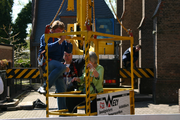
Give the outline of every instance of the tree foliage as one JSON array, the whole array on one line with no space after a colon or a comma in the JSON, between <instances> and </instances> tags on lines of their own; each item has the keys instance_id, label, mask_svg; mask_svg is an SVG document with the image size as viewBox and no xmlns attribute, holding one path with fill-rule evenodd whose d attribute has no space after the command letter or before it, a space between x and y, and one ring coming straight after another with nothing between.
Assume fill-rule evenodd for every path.
<instances>
[{"instance_id":1,"label":"tree foliage","mask_svg":"<svg viewBox=\"0 0 180 120\"><path fill-rule=\"evenodd\" d=\"M11 25L12 17L11 18L12 11L12 7L14 2L12 1L14 0L0 0L0 43L4 43L9 44L9 41L8 41L2 38L7 38L9 37L11 33L9 33L9 29Z\"/></svg>"},{"instance_id":2,"label":"tree foliage","mask_svg":"<svg viewBox=\"0 0 180 120\"><path fill-rule=\"evenodd\" d=\"M14 3L13 0L0 0L0 43L7 44L15 45L14 46L15 50L14 51L14 62L15 64L21 59L23 58L21 57L27 53L23 52L24 48L28 45L27 44L25 40L25 39L27 36L26 30L28 22L29 23L31 23L32 15L31 10L32 12L32 2L29 0L29 3L26 5L24 7L20 12L17 17L14 24L12 22L12 7ZM2 61L0 61L1 62L2 64ZM1 67L1 64L0 65Z\"/></svg>"},{"instance_id":3,"label":"tree foliage","mask_svg":"<svg viewBox=\"0 0 180 120\"><path fill-rule=\"evenodd\" d=\"M0 0L0 18L0 43L11 44L15 45L16 43L20 47L24 46L25 48L27 45L25 38L26 38L28 33L26 32L27 24L31 23L32 21L32 2L29 0L29 3L24 6L18 15L18 17L16 19L14 25L12 22L12 7L14 3L13 0ZM13 39L16 39L16 41L14 41L10 38L12 38L13 35ZM16 47L15 48L16 50Z\"/></svg>"},{"instance_id":4,"label":"tree foliage","mask_svg":"<svg viewBox=\"0 0 180 120\"><path fill-rule=\"evenodd\" d=\"M29 3L26 5L24 7L18 15L17 19L15 20L15 24L13 24L13 34L15 34L19 33L18 36L15 37L19 39L15 44L19 44L20 42L23 46L27 46L27 44L25 40L23 40L27 37L28 33L26 32L27 24L31 23L32 21L32 11L31 13L32 9L32 3L30 0Z\"/></svg>"}]
</instances>

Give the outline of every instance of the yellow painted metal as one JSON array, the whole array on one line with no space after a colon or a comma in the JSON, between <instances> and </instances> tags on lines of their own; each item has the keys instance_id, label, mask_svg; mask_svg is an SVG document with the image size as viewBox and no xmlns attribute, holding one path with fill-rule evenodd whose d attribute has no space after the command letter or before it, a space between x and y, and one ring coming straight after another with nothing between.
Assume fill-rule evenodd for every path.
<instances>
[{"instance_id":1,"label":"yellow painted metal","mask_svg":"<svg viewBox=\"0 0 180 120\"><path fill-rule=\"evenodd\" d=\"M75 36L69 40L71 41L71 42L73 46L73 50L72 51L73 55L83 55L83 50L79 49L79 45L78 40L82 41L83 43L83 38L81 37L75 37ZM75 29L75 24L68 24L67 27L67 32L70 32L75 31L74 27ZM67 40L67 37L71 37L69 36L66 37Z\"/></svg>"},{"instance_id":2,"label":"yellow painted metal","mask_svg":"<svg viewBox=\"0 0 180 120\"><path fill-rule=\"evenodd\" d=\"M125 72L130 76L131 76L131 72L126 69L124 69Z\"/></svg>"},{"instance_id":3,"label":"yellow painted metal","mask_svg":"<svg viewBox=\"0 0 180 120\"><path fill-rule=\"evenodd\" d=\"M12 70L10 69L8 69L7 68L6 73L8 73Z\"/></svg>"},{"instance_id":4,"label":"yellow painted metal","mask_svg":"<svg viewBox=\"0 0 180 120\"><path fill-rule=\"evenodd\" d=\"M90 41L97 41L95 40L108 42L113 41L118 41L122 39L118 38L106 38L104 39L90 39ZM123 38L121 38L124 40L127 40Z\"/></svg>"},{"instance_id":5,"label":"yellow painted metal","mask_svg":"<svg viewBox=\"0 0 180 120\"><path fill-rule=\"evenodd\" d=\"M67 32L71 32L71 30L72 28L74 32L74 24L67 24Z\"/></svg>"},{"instance_id":6,"label":"yellow painted metal","mask_svg":"<svg viewBox=\"0 0 180 120\"><path fill-rule=\"evenodd\" d=\"M77 3L76 7L77 5L76 9L77 7L76 12L77 10L76 15L76 21L79 25L80 23L80 9L81 3L80 5L80 0L77 0L77 1L76 5Z\"/></svg>"},{"instance_id":7,"label":"yellow painted metal","mask_svg":"<svg viewBox=\"0 0 180 120\"><path fill-rule=\"evenodd\" d=\"M89 70L86 66L88 65L89 59L89 49L90 45L89 47L90 44L88 40L88 37L91 35L86 34L85 37L85 75L86 73L85 80L85 84L86 98L85 96L86 100L86 114L89 115L90 115L90 76L89 78L90 74L89 76Z\"/></svg>"},{"instance_id":8,"label":"yellow painted metal","mask_svg":"<svg viewBox=\"0 0 180 120\"><path fill-rule=\"evenodd\" d=\"M45 34L45 44L46 42L45 51L46 49L45 56L46 60L45 61L46 65L45 69L46 73L45 72L46 76L49 76L48 75L48 41L50 37L48 37L48 34ZM48 100L49 92L49 86L48 77L47 77L46 78L46 93L47 91L46 96L46 117L49 117L49 98Z\"/></svg>"},{"instance_id":9,"label":"yellow painted metal","mask_svg":"<svg viewBox=\"0 0 180 120\"><path fill-rule=\"evenodd\" d=\"M110 37L112 38L97 39L89 38L89 41L113 41L124 40L128 40L132 41L133 39L133 37L122 36L107 34L98 32L88 31L88 34L91 35L97 35L106 37ZM65 35L83 35L87 34L87 32L85 29L84 31L72 32L58 33L53 33L47 34L46 33L47 37L59 37Z\"/></svg>"},{"instance_id":10,"label":"yellow painted metal","mask_svg":"<svg viewBox=\"0 0 180 120\"><path fill-rule=\"evenodd\" d=\"M134 83L133 70L133 49L134 39L132 36L130 40L131 52L131 88L134 90ZM131 114L135 114L135 109L134 96L134 91L132 91L129 93L131 93L130 96L130 110Z\"/></svg>"},{"instance_id":11,"label":"yellow painted metal","mask_svg":"<svg viewBox=\"0 0 180 120\"><path fill-rule=\"evenodd\" d=\"M132 37L130 37L130 41L131 53L131 62L130 60L131 64L131 88L134 89L134 83L133 70L133 50L134 38Z\"/></svg>"},{"instance_id":12,"label":"yellow painted metal","mask_svg":"<svg viewBox=\"0 0 180 120\"><path fill-rule=\"evenodd\" d=\"M154 74L149 68L145 69L153 76L154 76Z\"/></svg>"},{"instance_id":13,"label":"yellow painted metal","mask_svg":"<svg viewBox=\"0 0 180 120\"><path fill-rule=\"evenodd\" d=\"M86 107L85 106L78 106L77 109L81 109Z\"/></svg>"},{"instance_id":14,"label":"yellow painted metal","mask_svg":"<svg viewBox=\"0 0 180 120\"><path fill-rule=\"evenodd\" d=\"M130 88L103 88L104 91L112 91L110 92L114 91L112 92L117 91L121 91L130 90L134 90Z\"/></svg>"},{"instance_id":15,"label":"yellow painted metal","mask_svg":"<svg viewBox=\"0 0 180 120\"><path fill-rule=\"evenodd\" d=\"M56 93L51 93L50 92L49 97L86 97L86 94L70 94Z\"/></svg>"},{"instance_id":16,"label":"yellow painted metal","mask_svg":"<svg viewBox=\"0 0 180 120\"><path fill-rule=\"evenodd\" d=\"M141 78L142 77L134 68L133 70L134 74L135 74Z\"/></svg>"},{"instance_id":17,"label":"yellow painted metal","mask_svg":"<svg viewBox=\"0 0 180 120\"><path fill-rule=\"evenodd\" d=\"M27 78L36 70L34 69L30 71L25 77L26 78Z\"/></svg>"},{"instance_id":18,"label":"yellow painted metal","mask_svg":"<svg viewBox=\"0 0 180 120\"><path fill-rule=\"evenodd\" d=\"M49 93L49 97L86 97L86 94L74 94L66 93L68 94L58 93ZM90 97L96 96L96 94L89 94Z\"/></svg>"},{"instance_id":19,"label":"yellow painted metal","mask_svg":"<svg viewBox=\"0 0 180 120\"><path fill-rule=\"evenodd\" d=\"M85 6L87 7L86 10L87 8L86 12L88 13L86 13L88 18L85 18L91 21L92 19L92 11L91 7L92 9L92 4L91 0L87 0L85 1L89 1L85 4L89 6ZM91 22L90 23L91 25Z\"/></svg>"},{"instance_id":20,"label":"yellow painted metal","mask_svg":"<svg viewBox=\"0 0 180 120\"><path fill-rule=\"evenodd\" d=\"M104 41L100 41L98 42L99 44L99 49L98 47L99 54L114 54L114 40L113 42L109 41L108 42Z\"/></svg>"},{"instance_id":21,"label":"yellow painted metal","mask_svg":"<svg viewBox=\"0 0 180 120\"><path fill-rule=\"evenodd\" d=\"M99 64L99 50L98 52L99 48L99 41L95 40L96 41L93 41L95 45L95 51L97 55L97 60Z\"/></svg>"},{"instance_id":22,"label":"yellow painted metal","mask_svg":"<svg viewBox=\"0 0 180 120\"><path fill-rule=\"evenodd\" d=\"M54 37L59 38L60 36L67 35L83 35L87 34L87 31L79 31L75 32L71 32L57 33L50 33L45 35L49 38L52 37Z\"/></svg>"},{"instance_id":23,"label":"yellow painted metal","mask_svg":"<svg viewBox=\"0 0 180 120\"><path fill-rule=\"evenodd\" d=\"M66 92L60 92L63 94L78 94L82 92L80 91L70 91Z\"/></svg>"},{"instance_id":24,"label":"yellow painted metal","mask_svg":"<svg viewBox=\"0 0 180 120\"><path fill-rule=\"evenodd\" d=\"M120 75L124 78L127 78L125 74L120 71Z\"/></svg>"},{"instance_id":25,"label":"yellow painted metal","mask_svg":"<svg viewBox=\"0 0 180 120\"><path fill-rule=\"evenodd\" d=\"M104 53L104 50L102 53L101 48L106 48L107 50L107 47L105 47L105 43L109 42L113 43L115 41L124 40L130 40L131 51L133 52L133 37L121 36L114 35L96 32L88 31L86 31L87 29L85 25L85 22L89 21L90 23L92 16L91 10L92 4L91 0L77 0L77 23L80 27L81 31L74 32L70 32L72 27L73 27L73 24L68 25L68 32L62 33L45 34L45 38L46 46L45 48L46 52L46 72L45 76L47 77L46 84L47 84L46 91L47 91L46 98L46 102L47 106L46 111L46 116L49 117L49 115L59 115L78 116L97 115L97 113L91 113L90 110L90 97L98 95L96 94L90 94L90 81L89 72L88 68L85 68L86 74L85 80L86 90L86 94L77 94L72 92L66 93L57 94L53 93L49 94L48 85L49 87L48 80L48 53L48 49L47 45L49 37L59 37L63 35L79 35L82 37L75 37L71 39L76 40L84 40L83 37L85 37L85 66L87 66L89 59L89 47L90 41L93 41L95 45L95 51L97 55ZM49 112L49 104L48 97L85 97L86 99L86 112L85 114L71 113L65 113L63 112L67 112L67 110L55 111ZM104 92L100 94L107 93L115 92L117 91L130 90L130 104L131 114L134 114L134 84L133 77L131 77L131 89L113 88L104 88ZM68 0L68 6L67 10L73 10L74 8L74 0ZM94 39L90 37L94 35L108 37L110 38L98 39ZM131 66L133 61L133 54L131 54ZM111 52L106 54L113 54L112 50ZM132 66L131 67L131 71L133 71L133 66ZM133 72L130 73L130 75L133 76ZM113 49L113 47L112 47L108 49ZM79 54L83 52L81 52L76 53ZM91 26L91 23L88 24ZM99 62L99 58L98 56L98 60ZM75 46L75 44L72 45ZM75 53L75 51L72 52Z\"/></svg>"},{"instance_id":26,"label":"yellow painted metal","mask_svg":"<svg viewBox=\"0 0 180 120\"><path fill-rule=\"evenodd\" d=\"M154 76L153 69L151 68L136 68L138 69L133 69L133 73L135 74L133 74L134 76L132 77L137 78L154 78ZM131 74L129 69L121 68L120 69L120 78L131 78Z\"/></svg>"},{"instance_id":27,"label":"yellow painted metal","mask_svg":"<svg viewBox=\"0 0 180 120\"><path fill-rule=\"evenodd\" d=\"M12 78L13 76L11 74L8 78ZM5 77L7 78L7 76Z\"/></svg>"},{"instance_id":28,"label":"yellow painted metal","mask_svg":"<svg viewBox=\"0 0 180 120\"><path fill-rule=\"evenodd\" d=\"M87 29L85 25L86 20L88 19L90 22L91 25L91 21L92 17L91 18L92 14L91 7L92 5L91 0L77 0L77 23L80 25L81 31L87 30Z\"/></svg>"},{"instance_id":29,"label":"yellow painted metal","mask_svg":"<svg viewBox=\"0 0 180 120\"><path fill-rule=\"evenodd\" d=\"M66 10L69 11L74 11L74 0L68 0L68 5Z\"/></svg>"},{"instance_id":30,"label":"yellow painted metal","mask_svg":"<svg viewBox=\"0 0 180 120\"><path fill-rule=\"evenodd\" d=\"M27 70L28 69L24 69L17 77L18 78L20 78Z\"/></svg>"},{"instance_id":31,"label":"yellow painted metal","mask_svg":"<svg viewBox=\"0 0 180 120\"><path fill-rule=\"evenodd\" d=\"M133 37L121 36L114 35L110 34L97 32L90 31L88 32L92 32L93 35L102 36L107 37L111 37L115 40L130 40L130 42ZM107 39L109 38L105 39L103 40L109 40ZM102 39L98 39L96 40L100 40ZM111 38L111 40L112 40L112 39Z\"/></svg>"},{"instance_id":32,"label":"yellow painted metal","mask_svg":"<svg viewBox=\"0 0 180 120\"><path fill-rule=\"evenodd\" d=\"M48 39L51 37L58 38L63 35L79 35L82 37L75 37L70 39L77 40L84 40L83 36L84 38L85 36L85 67L88 64L89 60L89 51L90 45L89 45L91 41L94 42L95 46L95 51L98 57L98 62L99 60L99 54L101 53L100 48L101 48L100 44L107 42L117 41L122 40L130 40L131 53L131 71L133 71L133 47L134 41L133 37L124 36L120 36L108 34L92 31L87 31L85 24L86 21L89 20L89 25L91 25L92 11L91 12L92 4L91 0L77 0L77 23L80 27L81 31L71 32L71 27L75 28L73 24L69 24L67 32L63 33L53 33L45 34L45 44L46 42L45 51L46 49L45 56L46 60L45 61L46 65L45 69L46 73L44 73L44 76L46 76L46 92L47 90L46 99L46 106L47 104L46 111L46 117L49 117L49 115L54 115L75 116L82 116L97 115L97 112L91 113L90 108L90 98L95 96L96 98L97 94L90 94L90 82L89 69L86 67L85 68L86 75L85 80L85 84L86 94L76 94L81 92L79 91L74 92L54 93L49 93L48 71ZM68 111L69 110L65 109L56 111L53 111L49 112L49 97L82 97L86 98L86 112L85 114L71 113L64 113ZM132 76L131 78L131 88L104 88L104 92L98 94L110 93L120 91L129 90L130 92L130 108L131 114L134 114L135 105L134 102L134 81ZM74 10L74 0L68 0L68 6L67 10ZM95 35L98 36L110 37L109 38L97 39L90 37ZM133 76L133 72L130 73L130 75ZM18 70L14 72L16 73L20 70ZM59 12L62 6L61 4ZM63 0L62 4L65 1ZM77 53L80 54L81 52Z\"/></svg>"},{"instance_id":33,"label":"yellow painted metal","mask_svg":"<svg viewBox=\"0 0 180 120\"><path fill-rule=\"evenodd\" d=\"M138 70L144 75L144 76L148 78L149 77L150 78L148 74L147 74L141 69Z\"/></svg>"},{"instance_id":34,"label":"yellow painted metal","mask_svg":"<svg viewBox=\"0 0 180 120\"><path fill-rule=\"evenodd\" d=\"M134 93L133 89L129 88L120 88L122 89L116 88L104 88L104 92L102 93L98 93L100 94L109 93L121 91L129 90L130 96L130 109L131 107L130 112L132 114L134 114ZM86 113L85 114L79 113L68 113L68 110L66 109L62 109L64 110L53 111L49 112L48 110L48 115L56 115L71 116L86 116L97 115L97 112L91 113L90 114ZM87 95L85 94L76 95L74 94L62 94L62 93L58 95L56 95L53 93L54 94L49 94L49 97L80 97L78 96L84 97ZM90 94L90 97L94 97L92 96L96 97L97 94ZM79 107L78 108L78 109L85 108L85 106L81 106ZM69 93L76 93L76 90L75 92L72 91L70 92ZM77 92L79 92L78 90ZM67 93L69 92L65 92Z\"/></svg>"},{"instance_id":35,"label":"yellow painted metal","mask_svg":"<svg viewBox=\"0 0 180 120\"><path fill-rule=\"evenodd\" d=\"M130 93L130 114L135 114L135 105L134 100L135 102L134 97L134 90L129 91Z\"/></svg>"},{"instance_id":36,"label":"yellow painted metal","mask_svg":"<svg viewBox=\"0 0 180 120\"><path fill-rule=\"evenodd\" d=\"M16 69L18 70L15 70L15 74L17 74L18 71L19 73L20 69Z\"/></svg>"},{"instance_id":37,"label":"yellow painted metal","mask_svg":"<svg viewBox=\"0 0 180 120\"><path fill-rule=\"evenodd\" d=\"M92 1L93 13L93 31L96 32L96 28L95 17L95 1L94 0Z\"/></svg>"},{"instance_id":38,"label":"yellow painted metal","mask_svg":"<svg viewBox=\"0 0 180 120\"><path fill-rule=\"evenodd\" d=\"M6 72L6 79L30 79L39 78L39 70L36 68L24 68L18 69L15 68L11 69L7 69Z\"/></svg>"},{"instance_id":39,"label":"yellow painted metal","mask_svg":"<svg viewBox=\"0 0 180 120\"><path fill-rule=\"evenodd\" d=\"M85 17L86 15L86 6L85 8L86 4L86 0L80 0L80 7L79 5L80 11L79 10L80 15L79 22L81 24L79 24L81 31L87 30L86 29L85 23L86 19Z\"/></svg>"},{"instance_id":40,"label":"yellow painted metal","mask_svg":"<svg viewBox=\"0 0 180 120\"><path fill-rule=\"evenodd\" d=\"M40 74L39 71L31 78L38 78L36 77Z\"/></svg>"},{"instance_id":41,"label":"yellow painted metal","mask_svg":"<svg viewBox=\"0 0 180 120\"><path fill-rule=\"evenodd\" d=\"M68 93L64 93L58 94L53 93L49 94L49 92L47 92L46 96L47 98L47 103L46 101L47 106L46 111L47 109L47 118L50 114L53 115L60 115L77 116L83 116L96 115L98 113L90 113L90 98L91 96L95 96L98 94L90 94L90 81L89 72L88 68L85 68L86 72L85 82L86 88L86 94L73 94L72 92ZM46 34L45 37L46 43L50 37L59 37L63 35L80 35L85 36L85 66L87 66L89 59L89 45L90 41L93 41L95 45L95 51L97 54L98 55L99 48L98 43L100 41L105 41L122 40L130 40L131 46L131 50L132 52L133 42L133 37L126 37L114 35L106 34L97 32L87 31L81 31L77 32L70 32L60 33ZM49 112L48 105L49 107L48 101L48 97L85 97L86 99L86 113L84 114L69 113L65 113L58 111L53 112ZM118 91L130 90L130 106L131 114L134 114L134 86L133 77L131 77L131 82L132 84L130 89L114 88L104 88L104 92L100 94L115 92ZM107 37L111 37L112 38L102 39L94 39L90 37L94 35L99 35ZM131 71L133 71L133 66L131 66ZM133 76L133 72L130 73L130 75ZM46 63L48 66L48 61L46 61ZM47 71L47 67L46 66L46 69ZM48 88L46 88L47 90L48 91ZM81 36L80 39L82 39ZM130 59L133 60L133 59L134 58ZM46 46L45 48L47 49ZM47 84L48 86L48 81ZM74 39L73 37L72 39ZM131 56L132 58L132 55Z\"/></svg>"},{"instance_id":42,"label":"yellow painted metal","mask_svg":"<svg viewBox=\"0 0 180 120\"><path fill-rule=\"evenodd\" d=\"M61 112L55 111L51 111L53 112L49 112L49 115L56 115L69 116L90 116L88 115L92 116L97 115L97 112L95 112L90 114L86 114L80 113L82 114L78 113L66 113L59 111Z\"/></svg>"}]
</instances>

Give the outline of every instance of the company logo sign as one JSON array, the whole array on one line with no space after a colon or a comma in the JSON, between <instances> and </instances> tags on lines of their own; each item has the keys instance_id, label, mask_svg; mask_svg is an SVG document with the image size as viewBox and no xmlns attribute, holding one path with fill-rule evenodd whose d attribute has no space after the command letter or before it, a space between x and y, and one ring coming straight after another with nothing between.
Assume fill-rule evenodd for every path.
<instances>
[{"instance_id":1,"label":"company logo sign","mask_svg":"<svg viewBox=\"0 0 180 120\"><path fill-rule=\"evenodd\" d=\"M98 115L105 115L122 114L130 114L130 102L129 91L119 91L121 92L116 92L105 94L97 95L97 109Z\"/></svg>"}]
</instances>

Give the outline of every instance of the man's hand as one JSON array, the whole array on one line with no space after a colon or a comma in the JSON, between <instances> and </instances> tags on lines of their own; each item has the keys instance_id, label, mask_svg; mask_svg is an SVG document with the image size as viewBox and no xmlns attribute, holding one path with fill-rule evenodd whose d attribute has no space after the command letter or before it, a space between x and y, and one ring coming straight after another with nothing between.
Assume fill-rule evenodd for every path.
<instances>
[{"instance_id":1,"label":"man's hand","mask_svg":"<svg viewBox=\"0 0 180 120\"><path fill-rule=\"evenodd\" d=\"M73 83L75 81L80 82L80 78L76 77L75 76L72 80Z\"/></svg>"},{"instance_id":2,"label":"man's hand","mask_svg":"<svg viewBox=\"0 0 180 120\"><path fill-rule=\"evenodd\" d=\"M69 72L70 70L70 68L68 67L66 67L66 71L64 72Z\"/></svg>"},{"instance_id":3,"label":"man's hand","mask_svg":"<svg viewBox=\"0 0 180 120\"><path fill-rule=\"evenodd\" d=\"M59 44L60 44L65 40L66 36L61 36L59 40Z\"/></svg>"},{"instance_id":4,"label":"man's hand","mask_svg":"<svg viewBox=\"0 0 180 120\"><path fill-rule=\"evenodd\" d=\"M62 38L63 42L66 38L65 34L64 36L61 36L61 40Z\"/></svg>"},{"instance_id":5,"label":"man's hand","mask_svg":"<svg viewBox=\"0 0 180 120\"><path fill-rule=\"evenodd\" d=\"M88 63L87 68L93 69L94 71L94 68L92 64L90 63Z\"/></svg>"},{"instance_id":6,"label":"man's hand","mask_svg":"<svg viewBox=\"0 0 180 120\"><path fill-rule=\"evenodd\" d=\"M90 70L92 72L93 76L97 78L98 76L99 78L99 74L90 62L87 66Z\"/></svg>"}]
</instances>

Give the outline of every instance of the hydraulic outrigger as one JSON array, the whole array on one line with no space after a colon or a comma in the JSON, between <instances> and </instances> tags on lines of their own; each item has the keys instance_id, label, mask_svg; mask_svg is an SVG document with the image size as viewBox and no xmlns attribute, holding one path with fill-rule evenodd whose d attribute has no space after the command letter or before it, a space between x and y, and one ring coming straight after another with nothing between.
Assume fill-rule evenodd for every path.
<instances>
[{"instance_id":1,"label":"hydraulic outrigger","mask_svg":"<svg viewBox=\"0 0 180 120\"><path fill-rule=\"evenodd\" d=\"M46 67L45 69L46 73L44 74L46 78L46 85L47 83L46 89L47 93L46 94L46 106L47 104L46 111L46 117L49 117L49 115L53 115L74 116L84 116L97 115L97 112L93 113L91 113L90 106L90 102L91 98L95 97L99 94L112 93L114 92L128 90L129 92L130 98L130 114L134 114L134 107L135 109L134 100L134 89L133 72L129 73L131 74L131 88L104 88L104 92L102 93L94 94L90 94L90 83L91 81L89 75L89 71L87 67L86 67L88 63L89 59L89 54L90 42L92 41L95 45L95 51L98 57L99 55L98 49L99 47L99 41L113 41L126 40L130 40L130 45L132 53L131 56L131 71L133 71L133 42L134 40L131 34L128 38L128 36L121 36L108 34L97 32L96 33L95 26L95 21L94 24L94 29L92 32L91 28L92 24L90 22L92 17L91 8L95 9L94 8L94 0L91 3L91 0L77 0L77 21L76 25L80 26L80 31L78 31L74 30L74 32L70 32L70 31L63 33L49 33L49 28L54 20L50 24L46 26L45 35L45 39L46 47L45 45L46 54L45 52L46 63ZM48 45L48 39L51 37L55 37L64 36L62 35L66 35L69 40L69 37L70 36L75 36L71 38L70 39L73 40L84 40L85 52L85 70L86 74L85 81L85 86L86 94L77 94L75 93L80 93L80 91L74 91L62 93L49 93L48 72L48 48L47 43ZM85 114L75 113L68 113L68 110L66 109L55 111L49 111L49 97L85 97L86 101L86 107ZM74 0L68 0L68 6L67 10L73 10L74 8ZM108 38L98 39L97 40L96 36L103 36ZM63 0L61 5L57 13L59 12L64 2L64 0ZM95 20L95 16L93 12L93 17Z\"/></svg>"}]
</instances>

